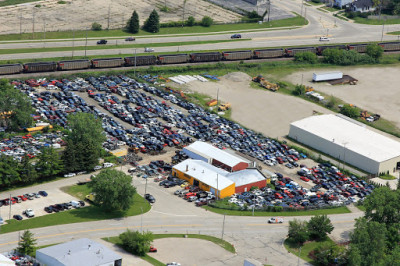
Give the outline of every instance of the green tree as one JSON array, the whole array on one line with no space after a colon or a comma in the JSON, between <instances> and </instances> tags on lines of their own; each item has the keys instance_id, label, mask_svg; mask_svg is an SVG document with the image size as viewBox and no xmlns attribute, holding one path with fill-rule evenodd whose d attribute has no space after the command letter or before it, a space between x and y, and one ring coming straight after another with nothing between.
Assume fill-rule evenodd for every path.
<instances>
[{"instance_id":1,"label":"green tree","mask_svg":"<svg viewBox=\"0 0 400 266\"><path fill-rule=\"evenodd\" d=\"M321 240L326 238L327 234L331 233L334 228L330 220L327 215L317 215L313 217L312 217L308 223L307 226L309 234L312 239Z\"/></svg>"},{"instance_id":2,"label":"green tree","mask_svg":"<svg viewBox=\"0 0 400 266\"><path fill-rule=\"evenodd\" d=\"M300 53L296 53L294 59L298 62L303 62L307 63L314 64L318 62L318 58L316 54L311 52L302 52Z\"/></svg>"},{"instance_id":3,"label":"green tree","mask_svg":"<svg viewBox=\"0 0 400 266\"><path fill-rule=\"evenodd\" d=\"M135 9L132 15L127 24L126 28L129 33L131 33L135 34L139 32L139 16Z\"/></svg>"},{"instance_id":4,"label":"green tree","mask_svg":"<svg viewBox=\"0 0 400 266\"><path fill-rule=\"evenodd\" d=\"M366 54L370 56L371 58L375 59L376 62L378 62L382 56L384 51L382 47L376 44L368 44L366 50Z\"/></svg>"},{"instance_id":5,"label":"green tree","mask_svg":"<svg viewBox=\"0 0 400 266\"><path fill-rule=\"evenodd\" d=\"M93 114L85 113L76 113L78 114L69 115L68 119L70 131L66 138L67 146L63 158L65 169L70 172L80 170L92 170L98 163L101 154L102 144L106 139L105 135L103 134L103 130L100 119L96 119Z\"/></svg>"},{"instance_id":6,"label":"green tree","mask_svg":"<svg viewBox=\"0 0 400 266\"><path fill-rule=\"evenodd\" d=\"M340 110L340 113L351 118L356 118L360 116L360 112L358 108L348 105L350 104L345 104Z\"/></svg>"},{"instance_id":7,"label":"green tree","mask_svg":"<svg viewBox=\"0 0 400 266\"><path fill-rule=\"evenodd\" d=\"M204 16L202 19L200 25L201 23L201 26L205 27L209 27L213 24L213 20L212 18L208 16Z\"/></svg>"},{"instance_id":8,"label":"green tree","mask_svg":"<svg viewBox=\"0 0 400 266\"><path fill-rule=\"evenodd\" d=\"M387 250L386 245L386 229L385 225L374 221L369 221L364 218L357 219L354 231L350 236L351 242L349 246L349 264L352 265L370 266L371 265L381 265L385 256ZM352 260L356 260L360 264L356 264ZM353 255L356 258L352 258ZM357 258L360 257L361 259Z\"/></svg>"},{"instance_id":9,"label":"green tree","mask_svg":"<svg viewBox=\"0 0 400 266\"><path fill-rule=\"evenodd\" d=\"M27 96L18 90L13 87L6 79L0 79L0 126L4 127L8 127L13 130L29 127L32 125L33 120L31 116L33 112L30 101Z\"/></svg>"},{"instance_id":10,"label":"green tree","mask_svg":"<svg viewBox=\"0 0 400 266\"><path fill-rule=\"evenodd\" d=\"M92 182L90 184L93 193L95 193L95 203L107 210L128 210L133 203L133 196L136 192L136 188L131 185L132 177L120 171L112 169L108 169L100 172L97 176L92 178Z\"/></svg>"},{"instance_id":11,"label":"green tree","mask_svg":"<svg viewBox=\"0 0 400 266\"><path fill-rule=\"evenodd\" d=\"M295 219L293 221L289 221L289 225L288 234L289 240L295 243L302 244L306 241L307 241L309 236L308 234L307 227L307 223L306 221L302 221Z\"/></svg>"},{"instance_id":12,"label":"green tree","mask_svg":"<svg viewBox=\"0 0 400 266\"><path fill-rule=\"evenodd\" d=\"M18 162L11 157L13 156L9 156L2 154L0 154L0 186L5 187L10 186L8 185L14 184L20 181L21 181L20 176L18 170Z\"/></svg>"},{"instance_id":13,"label":"green tree","mask_svg":"<svg viewBox=\"0 0 400 266\"><path fill-rule=\"evenodd\" d=\"M193 16L189 16L186 22L186 25L189 26L194 26L195 24L195 18Z\"/></svg>"},{"instance_id":14,"label":"green tree","mask_svg":"<svg viewBox=\"0 0 400 266\"><path fill-rule=\"evenodd\" d=\"M154 239L153 233L151 232L147 232L141 233L138 231L131 231L128 229L127 231L119 235L119 237L125 250L139 256L143 256L149 251L150 247L151 244Z\"/></svg>"},{"instance_id":15,"label":"green tree","mask_svg":"<svg viewBox=\"0 0 400 266\"><path fill-rule=\"evenodd\" d=\"M396 224L400 224L400 193L398 190L392 191L388 187L384 186L379 188L374 189L374 192L365 199L363 204L365 207L365 217L369 220L388 225Z\"/></svg>"},{"instance_id":16,"label":"green tree","mask_svg":"<svg viewBox=\"0 0 400 266\"><path fill-rule=\"evenodd\" d=\"M32 234L29 230L25 230L21 236L19 241L18 244L17 251L23 254L33 256L36 249L36 240L34 237L33 232Z\"/></svg>"},{"instance_id":17,"label":"green tree","mask_svg":"<svg viewBox=\"0 0 400 266\"><path fill-rule=\"evenodd\" d=\"M305 90L305 86L300 84L297 84L295 87L295 88L292 92L293 95L301 95L305 94L306 88Z\"/></svg>"},{"instance_id":18,"label":"green tree","mask_svg":"<svg viewBox=\"0 0 400 266\"><path fill-rule=\"evenodd\" d=\"M19 171L20 178L22 182L26 183L30 183L38 179L38 174L36 170L34 165L32 165L28 156L24 156L21 161L18 167Z\"/></svg>"},{"instance_id":19,"label":"green tree","mask_svg":"<svg viewBox=\"0 0 400 266\"><path fill-rule=\"evenodd\" d=\"M38 157L38 161L36 165L36 169L39 173L40 175L44 177L48 177L55 176L63 171L64 167L63 162L60 155L58 151L56 151L53 147L49 146L51 147L45 147L41 149L41 152Z\"/></svg>"},{"instance_id":20,"label":"green tree","mask_svg":"<svg viewBox=\"0 0 400 266\"><path fill-rule=\"evenodd\" d=\"M143 28L145 31L153 33L159 32L160 27L159 16L156 10L154 9L149 16L145 22Z\"/></svg>"},{"instance_id":21,"label":"green tree","mask_svg":"<svg viewBox=\"0 0 400 266\"><path fill-rule=\"evenodd\" d=\"M92 23L91 27L92 31L101 31L102 29L102 25L96 22Z\"/></svg>"}]
</instances>

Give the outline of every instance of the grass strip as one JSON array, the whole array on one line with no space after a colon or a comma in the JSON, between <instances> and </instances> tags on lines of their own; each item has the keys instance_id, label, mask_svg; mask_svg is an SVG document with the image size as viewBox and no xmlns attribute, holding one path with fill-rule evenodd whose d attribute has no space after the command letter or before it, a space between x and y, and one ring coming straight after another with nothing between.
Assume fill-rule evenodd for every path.
<instances>
[{"instance_id":1,"label":"grass strip","mask_svg":"<svg viewBox=\"0 0 400 266\"><path fill-rule=\"evenodd\" d=\"M289 252L299 257L305 261L314 264L314 261L308 256L310 252L316 249L321 246L328 244L334 244L334 242L329 238L325 239L327 240L319 241L313 241L307 242L302 245L300 251L300 247L297 243L293 243L289 240L287 238L284 242L284 246L288 251Z\"/></svg>"},{"instance_id":2,"label":"grass strip","mask_svg":"<svg viewBox=\"0 0 400 266\"><path fill-rule=\"evenodd\" d=\"M279 20L270 21L269 23L264 23L260 24L256 23L238 23L226 24L212 25L209 27L196 26L188 27L178 27L160 28L159 33L150 33L140 30L138 34L134 34L134 36L170 35L173 34L188 34L209 33L231 31L258 29L266 29L280 27L301 26L309 23L296 13L295 17ZM66 31L46 32L46 39L87 38L96 38L117 37L133 35L120 29L115 29L113 30L91 31L92 30L87 31L83 30L79 31ZM0 41L19 40L28 40L39 39L44 34L40 32L35 32L34 34L30 33L0 35Z\"/></svg>"},{"instance_id":3,"label":"grass strip","mask_svg":"<svg viewBox=\"0 0 400 266\"><path fill-rule=\"evenodd\" d=\"M254 212L254 216L303 216L320 215L324 215L350 213L350 210L345 206L340 207L326 209L310 210L288 211L277 212L257 211ZM203 206L206 210L211 211L215 213L236 216L253 216L252 211L246 211L234 210L222 209L209 206Z\"/></svg>"},{"instance_id":4,"label":"grass strip","mask_svg":"<svg viewBox=\"0 0 400 266\"><path fill-rule=\"evenodd\" d=\"M353 19L355 23L371 25L381 25L386 24L384 25L400 24L400 18L394 19L395 18L389 19L384 19L383 16L382 17L379 21L379 19L370 19L366 18L358 17L353 18Z\"/></svg>"},{"instance_id":5,"label":"grass strip","mask_svg":"<svg viewBox=\"0 0 400 266\"><path fill-rule=\"evenodd\" d=\"M0 49L0 54L6 54L29 53L52 52L68 51L88 50L102 50L115 49L138 48L142 48L151 46L152 48L157 47L182 46L188 45L203 44L223 43L228 42L247 41L252 39L238 39L234 40L228 39L230 40L222 40L200 41L176 42L160 43L156 43L150 44L146 43L142 44L134 44L128 45L124 44L118 45L119 44L114 45L94 46L87 46L85 49L85 46L76 46L73 48L72 46L66 47L60 47L38 48L29 48L7 49Z\"/></svg>"},{"instance_id":6,"label":"grass strip","mask_svg":"<svg viewBox=\"0 0 400 266\"><path fill-rule=\"evenodd\" d=\"M120 211L108 212L101 208L93 205L78 209L66 210L61 212L49 214L19 221L12 219L7 221L7 224L1 226L1 234L17 231L28 229L44 227L65 224L86 222L118 218L122 217L133 216L142 214L142 208L144 213L148 212L152 206L142 197L137 192L134 196L134 204L125 212ZM74 185L74 186L63 188L64 191L82 200L90 191L86 185Z\"/></svg>"},{"instance_id":7,"label":"grass strip","mask_svg":"<svg viewBox=\"0 0 400 266\"><path fill-rule=\"evenodd\" d=\"M385 175L381 175L378 177L384 180L394 180L397 178L393 176L388 174L383 174Z\"/></svg>"},{"instance_id":8,"label":"grass strip","mask_svg":"<svg viewBox=\"0 0 400 266\"><path fill-rule=\"evenodd\" d=\"M0 7L15 5L26 3L41 1L39 0L5 0L0 2Z\"/></svg>"}]
</instances>

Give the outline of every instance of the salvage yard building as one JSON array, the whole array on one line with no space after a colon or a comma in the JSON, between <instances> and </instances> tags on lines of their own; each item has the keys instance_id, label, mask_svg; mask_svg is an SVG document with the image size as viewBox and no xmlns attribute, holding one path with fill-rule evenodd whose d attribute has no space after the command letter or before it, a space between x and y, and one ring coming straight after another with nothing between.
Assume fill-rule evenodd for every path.
<instances>
[{"instance_id":1,"label":"salvage yard building","mask_svg":"<svg viewBox=\"0 0 400 266\"><path fill-rule=\"evenodd\" d=\"M250 191L251 187L257 187L261 188L266 186L267 180L261 172L256 169L249 169L233 172L232 173L209 164L201 160L188 159L174 166L172 170L172 175L179 178L187 181L192 185L197 186L202 190L211 192L220 198L224 198L230 196L235 193L239 193L247 191Z\"/></svg>"},{"instance_id":2,"label":"salvage yard building","mask_svg":"<svg viewBox=\"0 0 400 266\"><path fill-rule=\"evenodd\" d=\"M250 166L250 162L242 157L226 152L212 145L201 141L197 141L184 148L183 151L189 158L203 161L215 166L223 169L229 172L233 172L245 169Z\"/></svg>"},{"instance_id":3,"label":"salvage yard building","mask_svg":"<svg viewBox=\"0 0 400 266\"><path fill-rule=\"evenodd\" d=\"M321 115L313 116L291 123L289 133L289 137L308 146L347 163L365 171L369 173L378 175L384 173L394 174L400 167L400 142L394 140L369 129L366 125L344 116L329 114L327 115Z\"/></svg>"}]
</instances>

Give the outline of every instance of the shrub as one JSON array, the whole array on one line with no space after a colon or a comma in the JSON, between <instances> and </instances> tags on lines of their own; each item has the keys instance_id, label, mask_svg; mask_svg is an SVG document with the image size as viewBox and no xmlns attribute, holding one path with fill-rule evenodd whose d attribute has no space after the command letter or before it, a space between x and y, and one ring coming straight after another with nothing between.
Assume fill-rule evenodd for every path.
<instances>
[{"instance_id":1,"label":"shrub","mask_svg":"<svg viewBox=\"0 0 400 266\"><path fill-rule=\"evenodd\" d=\"M213 24L213 20L212 18L208 16L204 16L201 21L201 26L205 27L209 27Z\"/></svg>"},{"instance_id":2,"label":"shrub","mask_svg":"<svg viewBox=\"0 0 400 266\"><path fill-rule=\"evenodd\" d=\"M137 231L131 231L128 229L127 231L119 235L119 237L125 250L139 256L143 256L149 251L150 247L151 244L154 238L152 232L147 232L141 233Z\"/></svg>"},{"instance_id":3,"label":"shrub","mask_svg":"<svg viewBox=\"0 0 400 266\"><path fill-rule=\"evenodd\" d=\"M92 23L91 29L94 31L101 31L102 29L102 25L96 22Z\"/></svg>"},{"instance_id":4,"label":"shrub","mask_svg":"<svg viewBox=\"0 0 400 266\"><path fill-rule=\"evenodd\" d=\"M302 52L300 53L296 53L295 56L295 61L300 62L306 62L312 64L313 64L317 63L318 59L317 55L315 53L309 52Z\"/></svg>"},{"instance_id":5,"label":"shrub","mask_svg":"<svg viewBox=\"0 0 400 266\"><path fill-rule=\"evenodd\" d=\"M351 118L355 118L359 117L360 111L358 108L348 105L350 104L345 104L340 110L340 113Z\"/></svg>"},{"instance_id":6,"label":"shrub","mask_svg":"<svg viewBox=\"0 0 400 266\"><path fill-rule=\"evenodd\" d=\"M283 211L283 207L281 206L274 206L273 209L274 212L282 212Z\"/></svg>"},{"instance_id":7,"label":"shrub","mask_svg":"<svg viewBox=\"0 0 400 266\"><path fill-rule=\"evenodd\" d=\"M368 55L363 55L353 50L348 51L344 50L334 49L325 49L323 52L323 61L326 63L340 65L347 65L364 64L368 64L375 63L375 59L371 57Z\"/></svg>"},{"instance_id":8,"label":"shrub","mask_svg":"<svg viewBox=\"0 0 400 266\"><path fill-rule=\"evenodd\" d=\"M383 54L383 50L384 51L382 47L376 44L369 44L366 49L366 54L372 58L377 62L379 61Z\"/></svg>"},{"instance_id":9,"label":"shrub","mask_svg":"<svg viewBox=\"0 0 400 266\"><path fill-rule=\"evenodd\" d=\"M189 16L186 22L186 25L189 26L194 26L196 22L194 17L193 16Z\"/></svg>"},{"instance_id":10,"label":"shrub","mask_svg":"<svg viewBox=\"0 0 400 266\"><path fill-rule=\"evenodd\" d=\"M295 88L292 92L293 95L298 95L296 96L303 95L305 92L305 86L300 84L297 84L295 87Z\"/></svg>"}]
</instances>

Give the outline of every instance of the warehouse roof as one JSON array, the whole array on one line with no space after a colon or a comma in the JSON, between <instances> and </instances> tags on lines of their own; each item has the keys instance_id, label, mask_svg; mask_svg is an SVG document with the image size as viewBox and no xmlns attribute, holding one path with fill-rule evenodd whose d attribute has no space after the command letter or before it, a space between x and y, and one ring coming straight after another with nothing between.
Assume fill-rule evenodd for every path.
<instances>
[{"instance_id":1,"label":"warehouse roof","mask_svg":"<svg viewBox=\"0 0 400 266\"><path fill-rule=\"evenodd\" d=\"M234 155L224 151L212 145L205 142L199 141L197 141L184 148L188 150L199 154L202 155L207 158L212 158L228 166L233 167L242 162L247 162L242 159Z\"/></svg>"},{"instance_id":2,"label":"warehouse roof","mask_svg":"<svg viewBox=\"0 0 400 266\"><path fill-rule=\"evenodd\" d=\"M39 252L55 259L61 263L65 265L77 265L75 266L83 265L87 266L94 265L100 265L117 260L122 259L119 255L109 249L101 244L86 238L82 238L76 240L48 247L37 250Z\"/></svg>"},{"instance_id":3,"label":"warehouse roof","mask_svg":"<svg viewBox=\"0 0 400 266\"><path fill-rule=\"evenodd\" d=\"M175 169L190 176L191 176L199 181L208 185L213 188L221 190L235 183L229 179L225 176L229 173L224 170L211 165L203 161L199 160L188 159L174 166ZM216 183L218 178L218 184Z\"/></svg>"},{"instance_id":4,"label":"warehouse roof","mask_svg":"<svg viewBox=\"0 0 400 266\"><path fill-rule=\"evenodd\" d=\"M328 114L326 115L313 116L291 123L291 125L307 131L328 141L334 142L346 148L347 149L376 161L381 162L400 156L400 143L392 139L366 128L366 125L349 118L339 115Z\"/></svg>"},{"instance_id":5,"label":"warehouse roof","mask_svg":"<svg viewBox=\"0 0 400 266\"><path fill-rule=\"evenodd\" d=\"M244 170L235 172L227 174L227 178L234 182L236 187L253 183L265 180L265 176L256 169L246 169Z\"/></svg>"}]
</instances>

